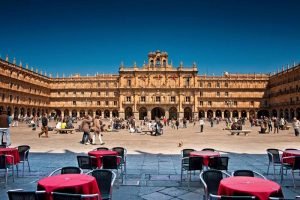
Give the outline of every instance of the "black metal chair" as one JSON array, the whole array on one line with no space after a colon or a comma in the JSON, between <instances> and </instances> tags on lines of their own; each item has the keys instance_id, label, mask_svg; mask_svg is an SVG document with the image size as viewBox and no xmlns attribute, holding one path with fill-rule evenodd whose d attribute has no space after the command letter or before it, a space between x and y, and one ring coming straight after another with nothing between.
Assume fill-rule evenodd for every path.
<instances>
[{"instance_id":1,"label":"black metal chair","mask_svg":"<svg viewBox=\"0 0 300 200\"><path fill-rule=\"evenodd\" d=\"M99 194L74 194L66 193L52 192L51 195L52 195L52 199L55 200L80 200L88 198L93 198L97 197L98 200L100 199L99 196Z\"/></svg>"},{"instance_id":2,"label":"black metal chair","mask_svg":"<svg viewBox=\"0 0 300 200\"><path fill-rule=\"evenodd\" d=\"M230 196L216 195L210 194L209 196L210 198L208 199L213 200L253 200L257 198L254 196Z\"/></svg>"},{"instance_id":3,"label":"black metal chair","mask_svg":"<svg viewBox=\"0 0 300 200\"><path fill-rule=\"evenodd\" d=\"M0 169L4 169L6 173L5 178L5 188L8 180L8 173L10 166L12 170L13 183L14 181L14 168L13 164L14 162L14 157L10 155L0 155ZM10 159L12 164L10 164L8 163L8 159Z\"/></svg>"},{"instance_id":4,"label":"black metal chair","mask_svg":"<svg viewBox=\"0 0 300 200\"><path fill-rule=\"evenodd\" d=\"M59 171L60 171L60 174L82 174L83 172L81 168L72 166L69 166L65 167L59 168L50 173L48 176L52 176Z\"/></svg>"},{"instance_id":5,"label":"black metal chair","mask_svg":"<svg viewBox=\"0 0 300 200\"><path fill-rule=\"evenodd\" d=\"M255 176L265 179L267 178L265 177L261 174L255 171L249 170L237 170L233 172L232 171L232 176L240 176L255 177Z\"/></svg>"},{"instance_id":6,"label":"black metal chair","mask_svg":"<svg viewBox=\"0 0 300 200\"><path fill-rule=\"evenodd\" d=\"M121 171L120 174L122 182L123 184L123 172L121 168L120 162L121 162L122 157L118 156L103 156L102 158L101 156L102 165L102 169L105 169L116 170L117 174L116 175L117 179L119 176L119 170Z\"/></svg>"},{"instance_id":7,"label":"black metal chair","mask_svg":"<svg viewBox=\"0 0 300 200\"><path fill-rule=\"evenodd\" d=\"M221 180L226 177L230 177L230 175L226 173L219 170L208 170L206 171L202 171L200 175L200 179L204 187L204 199L209 199L209 195L211 194L216 195L218 194L218 190L219 186Z\"/></svg>"},{"instance_id":8,"label":"black metal chair","mask_svg":"<svg viewBox=\"0 0 300 200\"><path fill-rule=\"evenodd\" d=\"M123 169L123 171L126 178L126 162L127 150L125 148L121 147L113 147L112 150L118 152L118 154L121 158L122 156L121 162L120 164Z\"/></svg>"},{"instance_id":9,"label":"black metal chair","mask_svg":"<svg viewBox=\"0 0 300 200\"><path fill-rule=\"evenodd\" d=\"M112 199L112 190L115 179L116 179L116 175L113 171L105 169L96 169L86 174L92 175L91 176L95 177L96 180L101 194L102 200L108 200Z\"/></svg>"},{"instance_id":10,"label":"black metal chair","mask_svg":"<svg viewBox=\"0 0 300 200\"><path fill-rule=\"evenodd\" d=\"M218 157L212 157L210 158L208 167L211 169L219 170L223 170L228 171L229 157L225 156L222 156Z\"/></svg>"},{"instance_id":11,"label":"black metal chair","mask_svg":"<svg viewBox=\"0 0 300 200\"><path fill-rule=\"evenodd\" d=\"M181 154L182 158L187 157L189 157L191 152L196 151L195 149L183 149L181 152Z\"/></svg>"},{"instance_id":12,"label":"black metal chair","mask_svg":"<svg viewBox=\"0 0 300 200\"><path fill-rule=\"evenodd\" d=\"M282 151L278 149L270 148L271 149L267 149L267 153L269 162L268 164L267 175L269 174L269 169L271 164L273 165L274 175L274 179L276 179L275 167L277 166L281 167L281 159L280 152L282 152Z\"/></svg>"},{"instance_id":13,"label":"black metal chair","mask_svg":"<svg viewBox=\"0 0 300 200\"><path fill-rule=\"evenodd\" d=\"M300 199L300 197L295 196L297 197L293 198L290 198L292 199L281 197L270 197L267 199L272 200L293 200Z\"/></svg>"},{"instance_id":14,"label":"black metal chair","mask_svg":"<svg viewBox=\"0 0 300 200\"><path fill-rule=\"evenodd\" d=\"M30 169L29 158L28 160L29 154L30 146L26 145L20 145L19 147L18 145L18 150L20 159L20 163L22 163L23 167L23 177L24 175L25 162L27 162L28 168L29 168L29 172L31 171Z\"/></svg>"},{"instance_id":15,"label":"black metal chair","mask_svg":"<svg viewBox=\"0 0 300 200\"><path fill-rule=\"evenodd\" d=\"M105 147L99 147L93 150L94 151L100 151L105 150L109 150L109 148Z\"/></svg>"},{"instance_id":16,"label":"black metal chair","mask_svg":"<svg viewBox=\"0 0 300 200\"><path fill-rule=\"evenodd\" d=\"M211 152L217 151L215 149L211 148L205 148L201 150L204 151L213 151Z\"/></svg>"},{"instance_id":17,"label":"black metal chair","mask_svg":"<svg viewBox=\"0 0 300 200\"><path fill-rule=\"evenodd\" d=\"M294 171L296 170L300 170L300 156L289 156L291 157L286 157L282 158L282 163L280 172L281 176L281 184L283 180L283 171L284 169L289 170L291 170L292 177L294 188L296 188L295 182ZM293 159L293 163L292 165L288 164L286 164L283 162L287 159Z\"/></svg>"},{"instance_id":18,"label":"black metal chair","mask_svg":"<svg viewBox=\"0 0 300 200\"><path fill-rule=\"evenodd\" d=\"M83 170L92 170L97 168L97 158L92 156L83 156L79 155L78 157L77 155L78 167L81 168Z\"/></svg>"},{"instance_id":19,"label":"black metal chair","mask_svg":"<svg viewBox=\"0 0 300 200\"><path fill-rule=\"evenodd\" d=\"M25 191L21 189L16 189L18 190L11 190L7 191L8 196L9 200L41 200L45 199L45 196L46 192L44 191Z\"/></svg>"},{"instance_id":20,"label":"black metal chair","mask_svg":"<svg viewBox=\"0 0 300 200\"><path fill-rule=\"evenodd\" d=\"M6 148L6 144L2 144L1 143L0 148Z\"/></svg>"},{"instance_id":21,"label":"black metal chair","mask_svg":"<svg viewBox=\"0 0 300 200\"><path fill-rule=\"evenodd\" d=\"M292 150L297 150L299 149L293 148L286 148L285 151Z\"/></svg>"},{"instance_id":22,"label":"black metal chair","mask_svg":"<svg viewBox=\"0 0 300 200\"><path fill-rule=\"evenodd\" d=\"M186 171L187 171L187 175L189 175L188 187L190 185L191 177L191 172L194 171L194 172L198 170L201 172L203 168L203 158L201 157L184 157L183 159L182 157L181 170L181 181L182 183L183 172Z\"/></svg>"}]
</instances>

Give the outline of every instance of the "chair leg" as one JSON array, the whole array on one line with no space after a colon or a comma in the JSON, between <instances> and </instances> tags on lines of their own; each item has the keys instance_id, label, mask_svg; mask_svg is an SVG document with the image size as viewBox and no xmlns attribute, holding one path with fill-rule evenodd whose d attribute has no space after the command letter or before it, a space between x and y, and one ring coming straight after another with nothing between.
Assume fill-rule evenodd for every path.
<instances>
[{"instance_id":1,"label":"chair leg","mask_svg":"<svg viewBox=\"0 0 300 200\"><path fill-rule=\"evenodd\" d=\"M18 174L19 168L18 170L19 166L17 163L16 165L17 177L19 177L19 172Z\"/></svg>"},{"instance_id":2,"label":"chair leg","mask_svg":"<svg viewBox=\"0 0 300 200\"><path fill-rule=\"evenodd\" d=\"M5 182L5 188L7 186L8 178L8 168L6 168Z\"/></svg>"},{"instance_id":3,"label":"chair leg","mask_svg":"<svg viewBox=\"0 0 300 200\"><path fill-rule=\"evenodd\" d=\"M276 180L275 165L273 164L274 177L274 180Z\"/></svg>"},{"instance_id":4,"label":"chair leg","mask_svg":"<svg viewBox=\"0 0 300 200\"><path fill-rule=\"evenodd\" d=\"M13 183L14 181L14 165L12 165L12 171Z\"/></svg>"},{"instance_id":5,"label":"chair leg","mask_svg":"<svg viewBox=\"0 0 300 200\"><path fill-rule=\"evenodd\" d=\"M182 182L183 170L182 166L181 169L181 182Z\"/></svg>"},{"instance_id":6,"label":"chair leg","mask_svg":"<svg viewBox=\"0 0 300 200\"><path fill-rule=\"evenodd\" d=\"M283 179L283 167L281 166L280 171L280 175L281 179L280 177L280 183L282 183Z\"/></svg>"},{"instance_id":7,"label":"chair leg","mask_svg":"<svg viewBox=\"0 0 300 200\"><path fill-rule=\"evenodd\" d=\"M30 172L31 172L29 160L27 160L29 171Z\"/></svg>"},{"instance_id":8,"label":"chair leg","mask_svg":"<svg viewBox=\"0 0 300 200\"><path fill-rule=\"evenodd\" d=\"M294 174L294 170L291 170L293 182L294 187L296 190L295 179Z\"/></svg>"},{"instance_id":9,"label":"chair leg","mask_svg":"<svg viewBox=\"0 0 300 200\"><path fill-rule=\"evenodd\" d=\"M269 173L269 171L270 163L269 161L267 172L267 176Z\"/></svg>"},{"instance_id":10,"label":"chair leg","mask_svg":"<svg viewBox=\"0 0 300 200\"><path fill-rule=\"evenodd\" d=\"M25 164L25 160L23 163L23 169L22 174L24 178L24 174Z\"/></svg>"}]
</instances>

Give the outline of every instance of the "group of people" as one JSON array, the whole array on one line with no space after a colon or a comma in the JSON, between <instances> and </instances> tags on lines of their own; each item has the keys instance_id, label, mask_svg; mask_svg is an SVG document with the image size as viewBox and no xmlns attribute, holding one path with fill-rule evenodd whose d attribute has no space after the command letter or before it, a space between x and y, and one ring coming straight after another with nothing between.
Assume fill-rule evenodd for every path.
<instances>
[{"instance_id":1,"label":"group of people","mask_svg":"<svg viewBox=\"0 0 300 200\"><path fill-rule=\"evenodd\" d=\"M100 133L104 131L104 126L105 126L100 119L100 117L101 116L97 115L93 118L91 116L87 115L86 115L82 121L81 126L82 131L83 129L83 135L81 143L84 144L95 144L96 142L96 136L99 140L101 145L105 144L102 139L102 133ZM93 134L90 133L93 131Z\"/></svg>"}]
</instances>

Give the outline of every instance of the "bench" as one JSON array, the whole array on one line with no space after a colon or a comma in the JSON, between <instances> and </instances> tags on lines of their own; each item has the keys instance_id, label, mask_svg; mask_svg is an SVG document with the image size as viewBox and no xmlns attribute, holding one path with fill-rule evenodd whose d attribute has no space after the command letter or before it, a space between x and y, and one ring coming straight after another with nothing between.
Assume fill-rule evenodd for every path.
<instances>
[{"instance_id":1,"label":"bench","mask_svg":"<svg viewBox=\"0 0 300 200\"><path fill-rule=\"evenodd\" d=\"M152 135L156 132L152 130L142 130L142 134L143 133L147 135L149 132L151 136Z\"/></svg>"},{"instance_id":2,"label":"bench","mask_svg":"<svg viewBox=\"0 0 300 200\"><path fill-rule=\"evenodd\" d=\"M60 134L64 133L68 133L73 134L73 131L76 129L55 129L53 130L57 132L54 134L60 133Z\"/></svg>"},{"instance_id":3,"label":"bench","mask_svg":"<svg viewBox=\"0 0 300 200\"><path fill-rule=\"evenodd\" d=\"M239 135L239 133L244 133L245 136L251 132L253 131L251 130L229 130L231 133L231 135L236 135L234 134Z\"/></svg>"}]
</instances>

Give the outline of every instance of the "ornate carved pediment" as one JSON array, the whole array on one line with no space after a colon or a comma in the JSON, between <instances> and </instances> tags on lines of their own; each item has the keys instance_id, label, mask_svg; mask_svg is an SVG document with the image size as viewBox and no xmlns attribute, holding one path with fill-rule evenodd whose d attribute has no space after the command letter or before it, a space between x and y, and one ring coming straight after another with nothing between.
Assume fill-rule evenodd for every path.
<instances>
[{"instance_id":1,"label":"ornate carved pediment","mask_svg":"<svg viewBox=\"0 0 300 200\"><path fill-rule=\"evenodd\" d=\"M179 77L178 76L174 74L174 75L169 76L168 78L174 80L175 80Z\"/></svg>"},{"instance_id":2,"label":"ornate carved pediment","mask_svg":"<svg viewBox=\"0 0 300 200\"><path fill-rule=\"evenodd\" d=\"M160 79L164 77L161 75L157 75L152 78L160 80Z\"/></svg>"}]
</instances>

